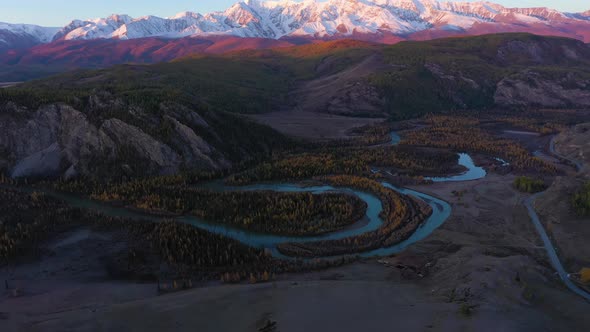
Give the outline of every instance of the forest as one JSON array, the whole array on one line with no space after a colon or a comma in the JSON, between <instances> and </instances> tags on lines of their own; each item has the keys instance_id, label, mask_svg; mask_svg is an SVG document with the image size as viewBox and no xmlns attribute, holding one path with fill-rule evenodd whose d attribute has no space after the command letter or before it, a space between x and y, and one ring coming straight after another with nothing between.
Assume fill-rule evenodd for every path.
<instances>
[{"instance_id":1,"label":"forest","mask_svg":"<svg viewBox=\"0 0 590 332\"><path fill-rule=\"evenodd\" d=\"M359 220L365 215L366 203L355 196L341 193L312 194L308 193L284 193L268 191L246 191L218 192L200 188L192 184L208 179L209 174L165 176L134 180L121 183L88 183L81 181L61 181L53 184L55 189L85 195L92 199L119 205L125 205L154 214L175 216L182 215L191 215L206 221L228 225L260 233L269 233L281 235L315 235L338 230Z\"/></svg>"},{"instance_id":2,"label":"forest","mask_svg":"<svg viewBox=\"0 0 590 332\"><path fill-rule=\"evenodd\" d=\"M100 230L109 231L125 232L132 241L147 241L151 245L145 248L154 248L159 256L166 262L183 262L199 267L225 266L253 264L268 260L261 251L247 247L227 238L196 229L190 226L177 224L173 222L163 223L154 223L142 220L107 217L96 212L69 207L62 201L38 192L27 193L11 189L0 188L0 260L4 264L19 258L41 255L39 250L46 240L57 234L79 227L92 227Z\"/></svg>"},{"instance_id":3,"label":"forest","mask_svg":"<svg viewBox=\"0 0 590 332\"><path fill-rule=\"evenodd\" d=\"M147 280L185 278L189 280L220 280L224 282L239 282L246 279L251 282L268 281L274 275L278 273L303 271L341 265L355 259L351 257L328 261L284 261L273 258L264 250L249 247L229 238L204 231L189 225L163 219L160 223L137 219L108 217L93 211L69 207L66 203L42 193L0 188L0 267L20 262L38 259L42 256L50 253L46 247L47 241L61 234L80 228L88 228L101 233L117 234L116 238L123 238L126 246L112 257L104 257L111 262L110 271L114 277ZM162 271L162 264L167 267Z\"/></svg>"},{"instance_id":4,"label":"forest","mask_svg":"<svg viewBox=\"0 0 590 332\"><path fill-rule=\"evenodd\" d=\"M482 153L494 157L498 157L509 161L514 170L536 172L546 174L556 174L557 170L555 166L531 155L526 149L519 144L511 140L497 137L481 128L481 120L475 117L467 116L430 115L423 120L428 126L414 131L408 132L400 144L416 146L431 146L456 150Z\"/></svg>"},{"instance_id":5,"label":"forest","mask_svg":"<svg viewBox=\"0 0 590 332\"><path fill-rule=\"evenodd\" d=\"M555 134L562 131L566 128L574 125L583 121L590 121L590 116L586 111L575 109L537 109L515 110L496 109L492 110L481 110L459 111L449 112L448 114L454 116L463 118L468 117L478 118L480 128L493 132L500 132L506 129L510 129L533 132L542 135L546 135Z\"/></svg>"},{"instance_id":6,"label":"forest","mask_svg":"<svg viewBox=\"0 0 590 332\"><path fill-rule=\"evenodd\" d=\"M324 177L320 179L334 186L342 186L351 187L374 194L382 201L383 209L380 215L384 223L377 230L338 240L329 240L307 243L285 243L278 246L279 251L286 255L297 257L308 257L331 256L353 254L383 247L389 247L404 240L412 234L415 230L432 212L431 207L408 196L403 195L383 186L377 181L362 177L342 175Z\"/></svg>"},{"instance_id":7,"label":"forest","mask_svg":"<svg viewBox=\"0 0 590 332\"><path fill-rule=\"evenodd\" d=\"M365 215L366 203L355 196L338 193L317 194L305 193L249 192L212 192L195 189L174 189L155 190L131 203L134 207L154 213L162 211L176 214L191 215L204 220L236 227L256 232L283 235L314 235L336 231L359 220ZM109 197L97 197L100 199Z\"/></svg>"},{"instance_id":8,"label":"forest","mask_svg":"<svg viewBox=\"0 0 590 332\"><path fill-rule=\"evenodd\" d=\"M94 70L77 70L7 89L0 89L0 100L13 102L34 109L49 103L66 103L80 110L87 110L92 103L92 97L97 94L107 93L114 100L127 102L151 111L157 111L161 103L173 102L192 108L206 108L216 112L244 113L248 114L268 112L279 106L293 102L287 99L290 90L298 80L311 79L320 74L334 73L358 62L373 51L366 43L350 41L335 41L317 45L306 45L296 48L269 50L246 50L225 55L196 55L175 61L150 65L125 64L106 69ZM327 55L331 58L331 66L319 74L315 69Z\"/></svg>"},{"instance_id":9,"label":"forest","mask_svg":"<svg viewBox=\"0 0 590 332\"><path fill-rule=\"evenodd\" d=\"M396 171L421 178L422 174L443 174L456 166L458 157L455 153L440 151L434 152L407 147L380 146L371 148L337 147L325 149L321 151L282 156L274 160L266 162L245 171L234 174L227 178L226 183L240 185L262 181L285 180L295 180L308 179L319 176L343 174L350 175L371 175L371 167L394 167Z\"/></svg>"}]
</instances>

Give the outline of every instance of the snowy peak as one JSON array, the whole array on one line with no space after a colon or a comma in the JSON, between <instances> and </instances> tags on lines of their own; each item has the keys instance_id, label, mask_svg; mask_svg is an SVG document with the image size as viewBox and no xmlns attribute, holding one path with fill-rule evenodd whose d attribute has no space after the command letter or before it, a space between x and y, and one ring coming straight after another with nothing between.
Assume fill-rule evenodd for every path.
<instances>
[{"instance_id":1,"label":"snowy peak","mask_svg":"<svg viewBox=\"0 0 590 332\"><path fill-rule=\"evenodd\" d=\"M236 3L226 10L203 15L192 12L183 12L168 18L149 16L134 18L127 15L114 15L104 18L84 20L75 20L58 31L34 26L23 27L0 25L0 33L26 35L32 41L43 43L53 40L130 39L154 37L179 38L189 36L224 35L243 37L255 37L277 39L288 36L297 36L313 38L353 36L359 34L384 34L405 36L420 32L433 33L444 31L465 32L485 25L493 33L499 27L508 31L530 31L536 29L542 33L558 24L583 25L574 36L584 35L585 24L590 24L590 12L569 14L546 8L510 8L488 1L466 2L427 0L329 0L325 1L307 0L302 1L284 0L269 1L255 0L245 0Z\"/></svg>"},{"instance_id":2,"label":"snowy peak","mask_svg":"<svg viewBox=\"0 0 590 332\"><path fill-rule=\"evenodd\" d=\"M86 39L109 38L131 39L135 38L159 36L174 38L192 35L209 35L214 34L246 37L279 38L287 36L307 36L311 37L344 36L360 33L366 34L386 32L397 35L404 35L429 29L456 30L466 30L479 23L523 24L560 22L570 20L585 20L585 14L567 15L558 11L546 8L509 8L490 2L459 2L428 0L332 0L321 2L310 0L299 2L289 0L277 1L245 0L237 3L224 11L203 15L186 11L167 19L151 16L133 19L125 15L114 15L108 18L83 21L74 21L60 31L53 39Z\"/></svg>"},{"instance_id":3,"label":"snowy peak","mask_svg":"<svg viewBox=\"0 0 590 332\"><path fill-rule=\"evenodd\" d=\"M579 13L571 13L567 15L572 18L577 18L577 19L590 21L590 10L587 11Z\"/></svg>"},{"instance_id":4,"label":"snowy peak","mask_svg":"<svg viewBox=\"0 0 590 332\"><path fill-rule=\"evenodd\" d=\"M173 19L174 20L176 19L181 20L185 19L186 20L192 20L196 21L197 20L202 19L202 15L197 13L186 11L177 14L169 19Z\"/></svg>"},{"instance_id":5,"label":"snowy peak","mask_svg":"<svg viewBox=\"0 0 590 332\"><path fill-rule=\"evenodd\" d=\"M63 28L54 36L53 40L62 39L70 40L75 39L90 39L109 38L116 37L112 34L122 27L133 22L135 20L127 15L120 15L114 14L106 18L100 18L83 21L79 20L75 20Z\"/></svg>"},{"instance_id":6,"label":"snowy peak","mask_svg":"<svg viewBox=\"0 0 590 332\"><path fill-rule=\"evenodd\" d=\"M4 23L0 22L0 31L7 33L11 33L22 36L27 36L39 41L39 42L44 43L51 41L53 37L60 28L51 28L43 27L35 25L23 24L14 24Z\"/></svg>"},{"instance_id":7,"label":"snowy peak","mask_svg":"<svg viewBox=\"0 0 590 332\"><path fill-rule=\"evenodd\" d=\"M9 24L0 22L0 52L12 49L27 48L36 45L50 42L59 29L60 28L53 28L41 27L36 25L20 24Z\"/></svg>"}]
</instances>

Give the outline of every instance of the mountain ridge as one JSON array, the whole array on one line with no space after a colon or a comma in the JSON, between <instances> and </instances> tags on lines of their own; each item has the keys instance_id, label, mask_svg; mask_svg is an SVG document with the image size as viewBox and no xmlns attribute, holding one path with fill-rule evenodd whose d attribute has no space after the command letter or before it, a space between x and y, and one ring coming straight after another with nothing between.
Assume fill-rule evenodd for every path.
<instances>
[{"instance_id":1,"label":"mountain ridge","mask_svg":"<svg viewBox=\"0 0 590 332\"><path fill-rule=\"evenodd\" d=\"M590 22L590 15L586 12L571 14L544 7L532 8L509 8L490 2L452 2L432 0L332 0L320 3L313 1L294 2L290 0L275 1L246 0L235 4L224 11L205 14L190 12L184 12L170 18L162 18L154 16L146 16L135 19L125 15L113 15L107 18L91 20L83 22L74 21L55 35L54 40L62 38L69 40L74 39L112 38L129 39L156 36L162 36L175 38L196 35L220 34L244 37L253 37L277 39L288 36L306 36L323 37L339 35L350 36L356 33L375 33L386 32L398 35L404 35L431 29L439 30L466 30L479 23L516 24L544 24L556 22Z\"/></svg>"},{"instance_id":2,"label":"mountain ridge","mask_svg":"<svg viewBox=\"0 0 590 332\"><path fill-rule=\"evenodd\" d=\"M47 27L42 27L37 25L27 24L9 24L0 22L0 52L2 49L17 48L24 48L34 46L38 44L47 43L51 42L56 33L59 31L59 28Z\"/></svg>"},{"instance_id":3,"label":"mountain ridge","mask_svg":"<svg viewBox=\"0 0 590 332\"><path fill-rule=\"evenodd\" d=\"M545 31L556 24L577 24L590 27L590 11L575 13L567 13L544 7L526 8L508 8L492 2L453 2L433 0L332 0L325 2L307 1L297 2L291 0L273 1L246 0L236 3L226 10L204 14L192 12L183 12L168 18L164 18L150 15L136 18L121 14L114 14L108 17L85 20L74 20L60 29L37 27L37 32L28 34L40 44L58 40L131 39L151 37L180 38L190 36L226 35L242 37L278 39L301 36L319 38L340 36L349 37L358 34L392 34L402 36L428 31L466 31L480 24L533 26ZM0 45L3 40L1 33L17 30L18 25L0 23ZM590 43L590 37L579 36L578 38ZM570 36L576 38L574 30ZM47 34L54 34L48 39Z\"/></svg>"},{"instance_id":4,"label":"mountain ridge","mask_svg":"<svg viewBox=\"0 0 590 332\"><path fill-rule=\"evenodd\" d=\"M319 3L311 0L300 2L247 0L235 4L227 10L204 15L192 12L182 12L170 18L151 16L133 18L127 15L112 15L106 18L73 21L61 29L33 26L0 24L0 82L22 81L79 68L101 68L124 63L154 63L173 60L194 54L216 54L247 49L264 49L344 39L355 39L374 43L393 44L407 40L421 40L512 32L523 32L541 35L567 37L590 43L590 11L579 13L565 13L547 8L509 8L490 2L450 2L431 0L333 0Z\"/></svg>"}]
</instances>

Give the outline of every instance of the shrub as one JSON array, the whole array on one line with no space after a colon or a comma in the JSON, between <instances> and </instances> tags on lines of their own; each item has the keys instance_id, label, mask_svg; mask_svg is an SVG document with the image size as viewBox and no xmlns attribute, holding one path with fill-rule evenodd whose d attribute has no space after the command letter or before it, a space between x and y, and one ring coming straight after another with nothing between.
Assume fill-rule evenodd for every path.
<instances>
[{"instance_id":1,"label":"shrub","mask_svg":"<svg viewBox=\"0 0 590 332\"><path fill-rule=\"evenodd\" d=\"M581 216L590 216L590 182L586 183L582 189L575 193L572 199L572 204L577 213Z\"/></svg>"},{"instance_id":2,"label":"shrub","mask_svg":"<svg viewBox=\"0 0 590 332\"><path fill-rule=\"evenodd\" d=\"M514 187L521 192L534 193L540 192L546 189L546 186L543 180L530 178L530 177L521 176L515 179L514 183Z\"/></svg>"}]
</instances>

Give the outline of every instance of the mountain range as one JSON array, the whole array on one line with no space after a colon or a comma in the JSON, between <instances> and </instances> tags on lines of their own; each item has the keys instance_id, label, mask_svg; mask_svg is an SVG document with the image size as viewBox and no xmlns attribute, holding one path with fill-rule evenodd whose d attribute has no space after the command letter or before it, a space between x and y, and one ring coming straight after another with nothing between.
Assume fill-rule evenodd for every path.
<instances>
[{"instance_id":1,"label":"mountain range","mask_svg":"<svg viewBox=\"0 0 590 332\"><path fill-rule=\"evenodd\" d=\"M275 1L246 0L235 4L227 10L204 15L192 12L183 12L169 18L150 16L135 18L125 15L112 15L106 18L73 21L61 29L24 25L0 24L0 41L6 46L11 44L11 38L5 38L10 34L41 43L60 40L82 40L111 38L128 39L155 37L179 38L188 36L221 35L278 39L288 37L308 37L319 38L368 34L388 34L404 36L426 31L465 31L486 28L492 29L534 28L547 31L554 30L564 30L562 26L568 26L570 37L589 38L576 25L587 28L590 23L590 11L579 13L565 13L547 8L509 8L490 2L449 2L433 0L330 0L324 3L308 0L297 2L289 0Z\"/></svg>"},{"instance_id":2,"label":"mountain range","mask_svg":"<svg viewBox=\"0 0 590 332\"><path fill-rule=\"evenodd\" d=\"M427 40L443 37L508 32L521 32L568 37L590 42L590 10L582 13L566 13L547 8L509 8L490 2L454 2L431 0L331 0L324 2L309 0L298 2L289 0L273 1L247 0L235 4L225 11L203 14L184 12L169 18L150 16L135 18L125 15L112 15L106 18L73 21L61 28L49 28L32 25L0 23L0 81L27 79L29 74L14 70L14 66L40 66L101 67L126 62L147 63L166 61L197 53L220 53L251 48L259 49L298 45L324 40L344 38L391 44L404 40ZM38 72L53 69L41 68Z\"/></svg>"}]
</instances>

